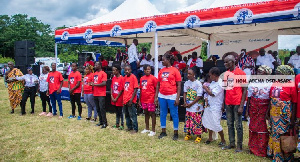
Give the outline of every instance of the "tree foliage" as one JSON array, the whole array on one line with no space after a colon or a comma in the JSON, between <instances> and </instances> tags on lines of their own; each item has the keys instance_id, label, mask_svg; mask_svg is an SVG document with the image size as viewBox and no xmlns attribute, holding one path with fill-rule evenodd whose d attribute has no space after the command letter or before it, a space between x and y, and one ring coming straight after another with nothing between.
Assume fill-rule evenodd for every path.
<instances>
[{"instance_id":1,"label":"tree foliage","mask_svg":"<svg viewBox=\"0 0 300 162\"><path fill-rule=\"evenodd\" d=\"M51 30L50 25L42 23L41 21L34 17L29 17L25 14L17 14L10 17L7 15L0 15L0 52L3 57L9 57L14 58L14 45L15 41L30 40L35 41L35 50L37 55L50 55L50 53L54 53L54 37Z\"/></svg>"},{"instance_id":2,"label":"tree foliage","mask_svg":"<svg viewBox=\"0 0 300 162\"><path fill-rule=\"evenodd\" d=\"M13 59L8 57L4 57L0 56L0 63L4 63L13 62L15 61Z\"/></svg>"}]
</instances>

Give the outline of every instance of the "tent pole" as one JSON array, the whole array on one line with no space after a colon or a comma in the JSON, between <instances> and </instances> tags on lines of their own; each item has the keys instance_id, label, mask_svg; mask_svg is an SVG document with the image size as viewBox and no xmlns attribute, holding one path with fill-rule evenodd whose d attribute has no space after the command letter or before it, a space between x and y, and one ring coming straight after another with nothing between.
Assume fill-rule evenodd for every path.
<instances>
[{"instance_id":1,"label":"tent pole","mask_svg":"<svg viewBox=\"0 0 300 162\"><path fill-rule=\"evenodd\" d=\"M158 78L158 40L157 31L155 31L155 42L154 40L155 46L155 59L154 57L155 64L154 62L155 66L155 70L154 73L156 78Z\"/></svg>"},{"instance_id":2,"label":"tent pole","mask_svg":"<svg viewBox=\"0 0 300 162\"><path fill-rule=\"evenodd\" d=\"M55 62L57 65L57 43L55 43Z\"/></svg>"}]
</instances>

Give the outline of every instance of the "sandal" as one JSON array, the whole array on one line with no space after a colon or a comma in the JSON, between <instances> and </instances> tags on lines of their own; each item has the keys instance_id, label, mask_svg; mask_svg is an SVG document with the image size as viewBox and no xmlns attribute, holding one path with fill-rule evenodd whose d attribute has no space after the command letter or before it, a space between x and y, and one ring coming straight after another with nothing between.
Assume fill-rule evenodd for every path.
<instances>
[{"instance_id":1,"label":"sandal","mask_svg":"<svg viewBox=\"0 0 300 162\"><path fill-rule=\"evenodd\" d=\"M191 135L186 135L184 139L186 141L191 139L192 138Z\"/></svg>"},{"instance_id":2,"label":"sandal","mask_svg":"<svg viewBox=\"0 0 300 162\"><path fill-rule=\"evenodd\" d=\"M224 147L226 144L226 142L221 142L217 145L220 147Z\"/></svg>"},{"instance_id":3,"label":"sandal","mask_svg":"<svg viewBox=\"0 0 300 162\"><path fill-rule=\"evenodd\" d=\"M115 125L113 126L111 127L113 128L119 128L119 126Z\"/></svg>"},{"instance_id":4,"label":"sandal","mask_svg":"<svg viewBox=\"0 0 300 162\"><path fill-rule=\"evenodd\" d=\"M204 143L207 144L209 144L213 141L208 140Z\"/></svg>"},{"instance_id":5,"label":"sandal","mask_svg":"<svg viewBox=\"0 0 300 162\"><path fill-rule=\"evenodd\" d=\"M119 126L118 130L123 130L125 128L123 126Z\"/></svg>"},{"instance_id":6,"label":"sandal","mask_svg":"<svg viewBox=\"0 0 300 162\"><path fill-rule=\"evenodd\" d=\"M195 143L200 143L202 139L201 137L197 137L195 141Z\"/></svg>"}]
</instances>

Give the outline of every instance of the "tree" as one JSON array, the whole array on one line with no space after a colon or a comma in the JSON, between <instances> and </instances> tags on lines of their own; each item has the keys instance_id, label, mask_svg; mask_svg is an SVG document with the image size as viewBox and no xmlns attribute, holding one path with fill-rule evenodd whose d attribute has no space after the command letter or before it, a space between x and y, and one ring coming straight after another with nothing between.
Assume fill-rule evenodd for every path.
<instances>
[{"instance_id":1,"label":"tree","mask_svg":"<svg viewBox=\"0 0 300 162\"><path fill-rule=\"evenodd\" d=\"M5 57L9 57L14 58L14 45L15 41L27 40L31 40L35 42L35 50L37 55L41 55L43 53L54 53L54 37L53 32L50 27L50 25L42 23L41 21L34 17L29 17L25 14L17 14L10 17L7 15L0 15L0 53Z\"/></svg>"}]
</instances>

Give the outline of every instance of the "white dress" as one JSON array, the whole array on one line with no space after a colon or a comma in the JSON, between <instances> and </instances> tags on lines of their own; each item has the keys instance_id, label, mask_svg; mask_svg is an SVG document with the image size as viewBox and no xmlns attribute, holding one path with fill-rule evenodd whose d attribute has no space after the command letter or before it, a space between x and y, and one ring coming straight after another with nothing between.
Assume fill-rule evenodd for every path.
<instances>
[{"instance_id":1,"label":"white dress","mask_svg":"<svg viewBox=\"0 0 300 162\"><path fill-rule=\"evenodd\" d=\"M215 132L219 132L223 130L221 124L220 125L222 114L222 105L224 101L224 89L220 86L218 82L215 82L213 80L209 87L212 92L214 95L215 96L210 96L209 94L208 99L209 107L205 108L202 120L203 124L204 127Z\"/></svg>"}]
</instances>

